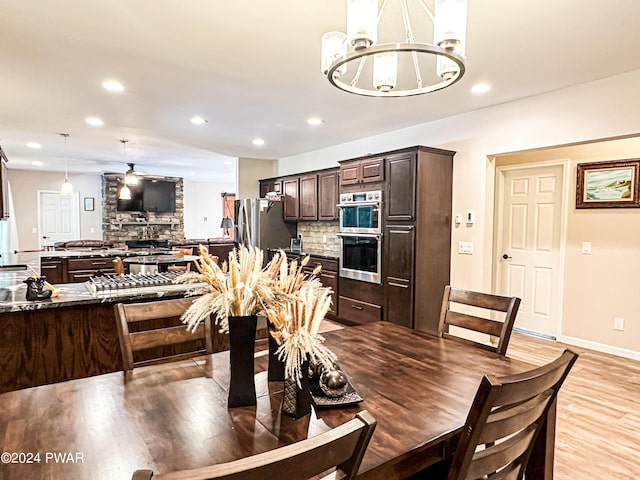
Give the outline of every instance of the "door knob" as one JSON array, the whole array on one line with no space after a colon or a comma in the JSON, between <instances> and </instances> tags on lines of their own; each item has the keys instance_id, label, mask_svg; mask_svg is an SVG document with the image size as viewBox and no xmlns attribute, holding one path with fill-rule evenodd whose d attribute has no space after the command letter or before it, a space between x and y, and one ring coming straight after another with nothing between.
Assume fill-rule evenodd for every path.
<instances>
[{"instance_id":1,"label":"door knob","mask_svg":"<svg viewBox=\"0 0 640 480\"><path fill-rule=\"evenodd\" d=\"M502 255L502 258L506 260L509 259L513 258L512 257L505 253L505 254Z\"/></svg>"}]
</instances>

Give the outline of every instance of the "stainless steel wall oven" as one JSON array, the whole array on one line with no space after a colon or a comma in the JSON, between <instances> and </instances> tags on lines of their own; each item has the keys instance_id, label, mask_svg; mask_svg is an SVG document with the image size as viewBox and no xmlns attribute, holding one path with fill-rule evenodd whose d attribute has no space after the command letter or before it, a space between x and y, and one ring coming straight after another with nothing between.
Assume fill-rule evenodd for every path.
<instances>
[{"instance_id":1,"label":"stainless steel wall oven","mask_svg":"<svg viewBox=\"0 0 640 480\"><path fill-rule=\"evenodd\" d=\"M382 221L381 209L382 201L382 191L372 191L369 192L344 193L340 195L340 234L340 264L339 273L341 277L374 283L381 283Z\"/></svg>"}]
</instances>

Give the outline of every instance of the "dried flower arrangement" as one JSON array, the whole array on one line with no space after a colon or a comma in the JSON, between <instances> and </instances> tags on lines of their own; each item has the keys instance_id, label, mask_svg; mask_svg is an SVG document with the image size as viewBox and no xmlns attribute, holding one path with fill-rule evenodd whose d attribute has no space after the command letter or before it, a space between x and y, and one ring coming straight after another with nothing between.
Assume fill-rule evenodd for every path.
<instances>
[{"instance_id":1,"label":"dried flower arrangement","mask_svg":"<svg viewBox=\"0 0 640 480\"><path fill-rule=\"evenodd\" d=\"M199 245L200 259L196 262L197 272L187 272L176 279L180 283L207 282L208 288L197 290L193 294L201 294L182 316L182 321L194 330L206 315L213 315L222 331L228 331L228 316L265 315L275 328L270 332L279 345L277 352L279 357L285 363L285 375L299 382L302 375L302 363L308 358L311 363L324 365L329 369L335 362L336 356L323 345L324 339L318 332L322 321L331 305L331 289L322 286L316 277L321 267L316 267L310 276L302 270L309 262L308 255L304 260L288 262L284 251L277 252L269 264L263 269L263 252L256 248L243 246L229 253L228 261L219 266L216 260L209 255L207 247Z\"/></svg>"},{"instance_id":2,"label":"dried flower arrangement","mask_svg":"<svg viewBox=\"0 0 640 480\"><path fill-rule=\"evenodd\" d=\"M215 257L211 257L206 246L200 245L199 250L200 259L196 261L197 272L188 272L175 279L179 283L192 283L205 282L209 284L208 288L195 290L192 294L201 294L181 317L183 323L188 323L189 329L194 330L201 321L208 315L214 315L215 320L222 331L228 331L228 316L240 316L257 315L263 313L265 304L269 303L273 298L272 279L267 272L262 270L263 258L262 250L252 247L243 246L230 252L228 259L219 266Z\"/></svg>"},{"instance_id":3,"label":"dried flower arrangement","mask_svg":"<svg viewBox=\"0 0 640 480\"><path fill-rule=\"evenodd\" d=\"M274 277L272 285L274 296L271 303L265 310L268 321L275 327L271 334L280 346L277 351L278 357L285 363L285 376L296 380L299 386L303 374L302 367L305 360L330 368L336 361L336 355L323 345L324 339L319 333L320 325L331 305L331 289L322 286L315 276L320 270L319 266L314 269L312 276L305 275L303 271L309 260L308 256L298 264L295 260L288 264L285 253L280 251L272 261L267 270L272 273L277 267L278 275Z\"/></svg>"}]
</instances>

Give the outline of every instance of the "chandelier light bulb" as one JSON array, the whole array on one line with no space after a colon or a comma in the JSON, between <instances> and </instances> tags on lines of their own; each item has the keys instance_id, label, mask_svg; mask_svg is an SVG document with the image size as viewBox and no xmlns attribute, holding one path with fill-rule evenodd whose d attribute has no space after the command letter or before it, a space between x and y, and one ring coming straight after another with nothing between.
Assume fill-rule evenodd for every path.
<instances>
[{"instance_id":1,"label":"chandelier light bulb","mask_svg":"<svg viewBox=\"0 0 640 480\"><path fill-rule=\"evenodd\" d=\"M395 88L397 83L397 52L386 52L374 55L373 72L373 84L376 89L383 92L388 92Z\"/></svg>"},{"instance_id":2,"label":"chandelier light bulb","mask_svg":"<svg viewBox=\"0 0 640 480\"><path fill-rule=\"evenodd\" d=\"M365 48L375 44L377 40L378 6L378 0L348 0L347 7L347 37L350 44L357 50L361 48Z\"/></svg>"},{"instance_id":3,"label":"chandelier light bulb","mask_svg":"<svg viewBox=\"0 0 640 480\"><path fill-rule=\"evenodd\" d=\"M347 54L347 50L346 35L342 32L327 32L322 36L321 57L322 55L321 70L324 75L328 73L330 66L339 58ZM340 75L346 73L347 69L346 64L340 67L336 72Z\"/></svg>"}]
</instances>

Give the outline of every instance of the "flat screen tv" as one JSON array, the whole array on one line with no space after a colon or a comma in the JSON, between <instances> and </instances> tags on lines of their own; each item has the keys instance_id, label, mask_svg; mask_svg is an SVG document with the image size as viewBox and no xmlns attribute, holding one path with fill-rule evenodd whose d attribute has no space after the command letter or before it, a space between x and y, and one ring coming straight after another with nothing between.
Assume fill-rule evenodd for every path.
<instances>
[{"instance_id":1,"label":"flat screen tv","mask_svg":"<svg viewBox=\"0 0 640 480\"><path fill-rule=\"evenodd\" d=\"M142 202L143 210L149 212L175 212L176 206L176 199L175 182L169 181L150 179L145 179L143 183Z\"/></svg>"},{"instance_id":2,"label":"flat screen tv","mask_svg":"<svg viewBox=\"0 0 640 480\"><path fill-rule=\"evenodd\" d=\"M175 212L176 205L175 182L171 181L150 179L145 179L134 187L130 187L131 195L131 200L117 200L117 210L121 211L138 212L142 211L151 212Z\"/></svg>"}]
</instances>

